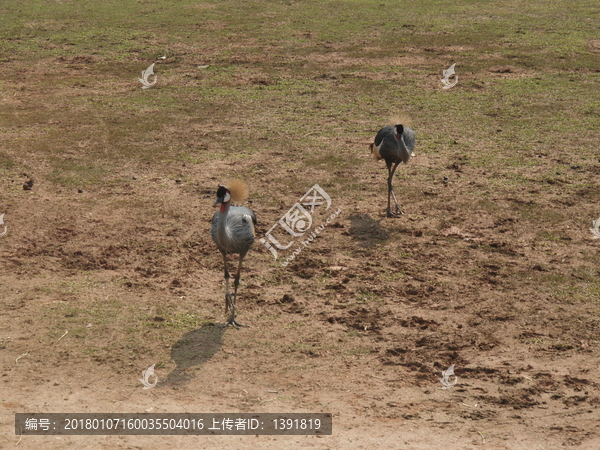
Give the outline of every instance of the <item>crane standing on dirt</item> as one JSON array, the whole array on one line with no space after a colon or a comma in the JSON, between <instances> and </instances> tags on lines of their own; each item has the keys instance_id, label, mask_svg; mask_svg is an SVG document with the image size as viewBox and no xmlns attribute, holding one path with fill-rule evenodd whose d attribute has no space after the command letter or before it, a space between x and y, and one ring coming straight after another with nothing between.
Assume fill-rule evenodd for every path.
<instances>
[{"instance_id":1,"label":"crane standing on dirt","mask_svg":"<svg viewBox=\"0 0 600 450\"><path fill-rule=\"evenodd\" d=\"M223 257L224 263L224 274L226 285L226 307L225 312L231 312L230 317L223 327L230 325L237 327L245 326L235 320L235 309L237 293L243 260L254 241L255 237L254 227L257 221L254 212L247 207L230 206L230 200L239 203L245 201L248 196L248 187L242 180L232 180L227 187L219 185L217 192L217 198L214 205L220 204L220 210L215 213L212 220L211 235ZM239 254L238 270L234 280L234 292L232 298L229 288L230 275L227 268L227 254Z\"/></svg>"},{"instance_id":2,"label":"crane standing on dirt","mask_svg":"<svg viewBox=\"0 0 600 450\"><path fill-rule=\"evenodd\" d=\"M414 131L410 128L398 123L395 125L390 125L380 129L375 138L374 143L370 144L371 151L376 158L385 160L389 175L388 178L388 190L387 217L394 217L403 213L393 191L392 182L394 173L397 167L401 162L408 163L409 158L415 155L413 151L415 146L416 136ZM390 204L391 200L392 195L395 202L395 211L392 212Z\"/></svg>"}]
</instances>

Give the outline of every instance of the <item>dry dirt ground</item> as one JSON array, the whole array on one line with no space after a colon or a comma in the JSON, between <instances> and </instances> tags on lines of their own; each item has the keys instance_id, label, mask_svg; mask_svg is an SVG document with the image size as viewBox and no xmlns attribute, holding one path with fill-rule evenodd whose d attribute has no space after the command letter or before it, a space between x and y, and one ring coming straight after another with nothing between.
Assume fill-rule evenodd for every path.
<instances>
[{"instance_id":1,"label":"dry dirt ground","mask_svg":"<svg viewBox=\"0 0 600 450\"><path fill-rule=\"evenodd\" d=\"M502 168L473 165L447 146L427 153L419 150L408 166L400 166L395 182L405 214L395 219L385 218L385 168L371 157L366 145L385 119L353 122L342 146L357 162L350 171L332 169L332 164L290 164L289 153L264 132L260 151L245 159L223 157L159 163L127 159L99 175L105 181L79 187L55 182L45 159L25 158L17 145L2 149L13 163L5 165L0 185L6 204L6 234L0 240L0 448L39 449L232 448L399 449L600 449L599 303L597 254L600 241L592 239L588 217L598 207L598 193L591 189L562 192L572 173L592 181L599 176L597 161L571 154L566 172L541 181L537 175L561 161L550 152L538 152L539 166L519 168L521 176L532 180L529 190L502 186L495 197L494 184L505 173ZM14 414L18 412L332 412L333 435L320 437L22 436L13 434ZM213 325L225 321L221 258L209 236L216 185L236 175L246 178L252 192L248 206L257 211L259 239L316 181L332 198L331 210L317 209L313 226L321 226L332 211L342 211L286 268L258 240L246 258L238 300L239 320L252 328L223 329ZM157 130L156 139L167 139L176 147L194 141L196 154L217 152L224 130L235 125L208 118L183 130ZM28 89L10 100L16 111L52 103L40 90ZM64 159L85 160L88 142L80 140L65 150ZM155 363L159 385L143 391L140 372ZM457 379L455 386L443 390L440 373L454 363ZM68 134L79 122L66 120L43 125ZM433 125L415 115L413 126L418 131ZM82 76L79 68L62 67L62 76ZM354 64L340 57L329 59L332 65ZM89 125L88 134L102 136L102 128ZM36 180L31 191L21 187L30 176ZM328 148L325 138L314 135L314 143ZM236 82L242 85L263 83L250 78ZM516 75L510 70L494 72L496 77ZM351 190L352 180L360 180L360 190ZM80 88L72 86L61 94L68 96ZM482 202L481 188L493 193ZM235 129L240 135L262 131ZM337 80L322 79L333 89Z\"/></svg>"},{"instance_id":2,"label":"dry dirt ground","mask_svg":"<svg viewBox=\"0 0 600 450\"><path fill-rule=\"evenodd\" d=\"M11 210L8 231L2 242L2 447L11 448L20 440L12 432L14 412L331 412L335 417L332 437L23 437L16 448L142 448L170 444L178 448L440 448L548 449L564 447L595 448L600 442L597 340L598 319L581 304L558 302L539 285L548 272L573 278L572 260L590 243L587 229L564 228L570 243L568 248L538 247L534 238L510 213L510 200L501 200L497 215L454 210L463 220L461 226L439 227L439 213L458 192L467 204L471 195L463 179L482 183L480 174L463 172L455 184L404 200L406 214L398 219L383 219L382 171L365 155L365 166L355 174L370 180L372 192L364 202L333 196L331 205L342 212L289 267L281 267L258 241L247 258L240 291L239 318L253 328L223 330L212 325L224 319L221 262L208 233L216 171L222 163L181 168L193 182L184 183L158 178L151 168L128 168L113 175L138 179L116 189L108 187L78 194L58 191L41 183L22 195L20 183L11 185L21 200ZM250 204L258 212L260 237L304 192L291 190L284 208L262 208L258 201ZM129 208L113 209L106 205L133 198L168 205L167 211L133 216ZM159 386L142 391L141 371L158 361ZM442 390L441 371L454 363L458 380L453 388ZM407 177L433 161L421 154L406 169ZM278 164L268 157L251 163L272 169ZM269 191L269 179L256 180L252 189Z\"/></svg>"}]
</instances>

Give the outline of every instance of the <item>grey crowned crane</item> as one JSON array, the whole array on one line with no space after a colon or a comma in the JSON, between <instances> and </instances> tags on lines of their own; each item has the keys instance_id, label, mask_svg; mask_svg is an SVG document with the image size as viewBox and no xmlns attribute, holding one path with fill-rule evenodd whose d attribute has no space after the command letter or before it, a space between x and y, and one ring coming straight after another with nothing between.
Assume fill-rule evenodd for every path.
<instances>
[{"instance_id":1,"label":"grey crowned crane","mask_svg":"<svg viewBox=\"0 0 600 450\"><path fill-rule=\"evenodd\" d=\"M410 128L399 123L395 125L390 125L380 129L375 138L374 143L370 144L370 149L377 160L384 159L388 170L388 190L387 217L394 217L403 213L393 191L392 183L394 173L397 167L401 162L408 163L409 158L415 155L413 151L415 146L416 136L414 131ZM392 212L390 203L392 195L395 202L395 211Z\"/></svg>"},{"instance_id":2,"label":"grey crowned crane","mask_svg":"<svg viewBox=\"0 0 600 450\"><path fill-rule=\"evenodd\" d=\"M235 310L237 293L241 272L243 259L254 242L255 236L254 227L257 221L254 212L248 208L230 205L230 201L241 204L248 196L248 187L242 180L233 180L226 186L219 186L217 192L217 198L214 204L220 206L219 211L215 212L212 220L211 235L223 257L224 265L224 274L226 286L226 306L225 313L230 312L229 320L222 327L230 325L237 327L247 326L236 321ZM234 280L234 292L232 297L229 286L230 275L227 268L227 258L228 254L239 254L238 270Z\"/></svg>"}]
</instances>

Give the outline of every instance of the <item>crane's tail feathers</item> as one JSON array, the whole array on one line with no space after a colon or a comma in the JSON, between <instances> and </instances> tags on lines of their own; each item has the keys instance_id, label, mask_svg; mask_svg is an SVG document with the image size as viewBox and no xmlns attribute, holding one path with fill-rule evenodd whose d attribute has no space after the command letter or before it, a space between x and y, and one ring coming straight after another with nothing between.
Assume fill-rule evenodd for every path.
<instances>
[{"instance_id":1,"label":"crane's tail feathers","mask_svg":"<svg viewBox=\"0 0 600 450\"><path fill-rule=\"evenodd\" d=\"M371 152L375 159L379 160L381 157L374 143L371 143L369 146Z\"/></svg>"},{"instance_id":2,"label":"crane's tail feathers","mask_svg":"<svg viewBox=\"0 0 600 450\"><path fill-rule=\"evenodd\" d=\"M230 193L232 201L239 204L244 202L248 198L249 192L247 184L243 180L239 179L233 179L228 182L226 186Z\"/></svg>"},{"instance_id":3,"label":"crane's tail feathers","mask_svg":"<svg viewBox=\"0 0 600 450\"><path fill-rule=\"evenodd\" d=\"M412 122L411 118L408 115L404 114L398 114L392 117L391 116L391 121L390 125L396 125L401 124L405 126L410 126Z\"/></svg>"}]
</instances>

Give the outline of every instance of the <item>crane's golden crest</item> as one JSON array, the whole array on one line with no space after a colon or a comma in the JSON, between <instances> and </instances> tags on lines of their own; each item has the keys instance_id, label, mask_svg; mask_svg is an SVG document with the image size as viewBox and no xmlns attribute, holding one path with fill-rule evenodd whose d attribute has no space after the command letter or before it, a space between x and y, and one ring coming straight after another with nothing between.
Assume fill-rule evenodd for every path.
<instances>
[{"instance_id":1,"label":"crane's golden crest","mask_svg":"<svg viewBox=\"0 0 600 450\"><path fill-rule=\"evenodd\" d=\"M392 116L390 121L390 125L394 126L400 124L404 125L405 126L410 126L412 121L410 117L408 115L404 114L399 114L394 116Z\"/></svg>"},{"instance_id":2,"label":"crane's golden crest","mask_svg":"<svg viewBox=\"0 0 600 450\"><path fill-rule=\"evenodd\" d=\"M239 204L244 202L248 198L249 192L247 184L243 180L239 179L234 179L229 181L226 185L226 187L229 191L231 196L231 200L235 203Z\"/></svg>"}]
</instances>

